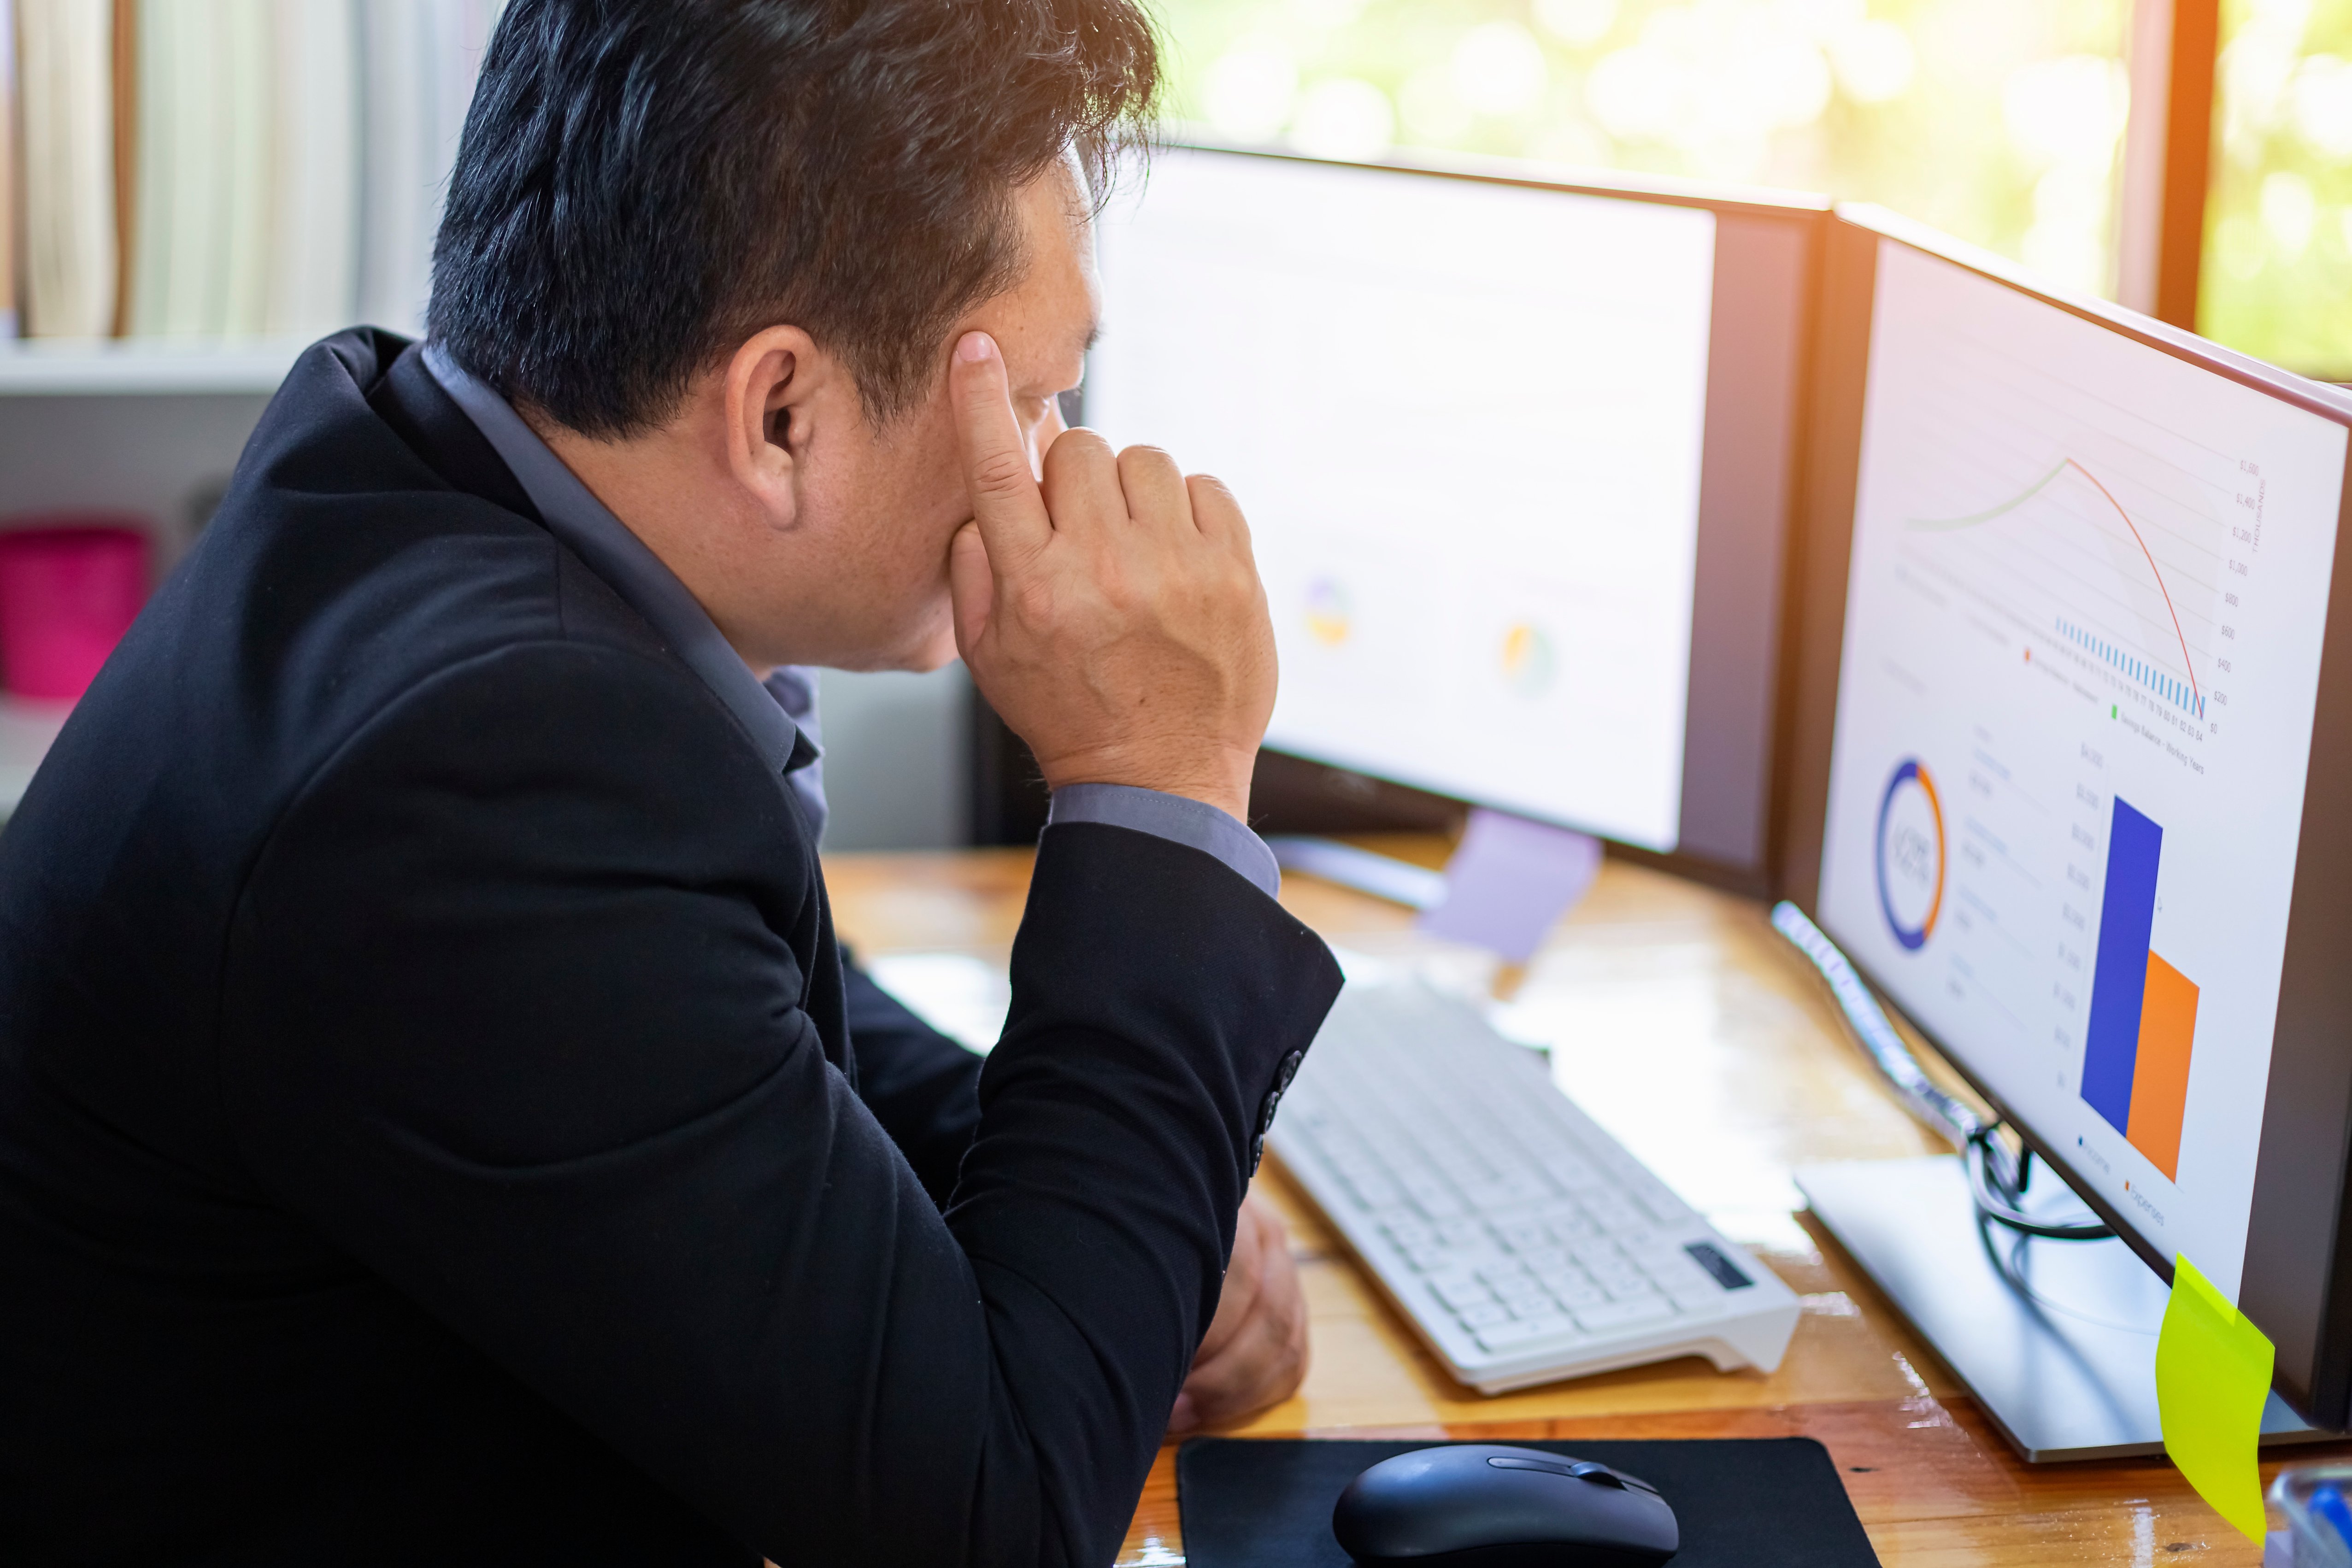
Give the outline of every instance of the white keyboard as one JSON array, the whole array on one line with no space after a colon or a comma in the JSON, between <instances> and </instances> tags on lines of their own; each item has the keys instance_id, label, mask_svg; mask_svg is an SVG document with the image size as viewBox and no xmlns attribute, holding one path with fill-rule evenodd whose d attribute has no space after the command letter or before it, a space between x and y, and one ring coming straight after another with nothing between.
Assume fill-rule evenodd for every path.
<instances>
[{"instance_id":1,"label":"white keyboard","mask_svg":"<svg viewBox=\"0 0 2352 1568\"><path fill-rule=\"evenodd\" d=\"M1283 1101L1268 1143L1458 1380L1486 1394L1696 1353L1722 1369L1778 1366L1800 1315L1798 1299L1778 1278L1719 1234L1553 1086L1538 1055L1497 1035L1472 1008L1410 981L1349 982Z\"/></svg>"}]
</instances>

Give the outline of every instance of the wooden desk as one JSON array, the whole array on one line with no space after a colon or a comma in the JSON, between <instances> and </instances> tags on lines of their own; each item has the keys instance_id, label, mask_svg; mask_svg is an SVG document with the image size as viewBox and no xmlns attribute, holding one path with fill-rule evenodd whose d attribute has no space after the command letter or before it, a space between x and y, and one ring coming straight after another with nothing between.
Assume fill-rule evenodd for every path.
<instances>
[{"instance_id":1,"label":"wooden desk","mask_svg":"<svg viewBox=\"0 0 2352 1568\"><path fill-rule=\"evenodd\" d=\"M1404 910L1307 878L1287 879L1284 902L1335 944L1492 986L1507 998L1502 1026L1552 1044L1556 1075L1583 1106L1727 1232L1754 1248L1804 1299L1805 1313L1778 1373L1719 1375L1696 1357L1486 1399L1454 1384L1370 1285L1272 1159L1257 1183L1288 1218L1312 1312L1314 1364L1299 1395L1234 1430L1240 1434L1552 1438L1806 1435L1822 1441L1843 1469L1853 1502L1887 1568L2095 1563L2255 1568L2262 1553L2210 1511L2162 1459L2026 1467L1936 1360L1827 1237L1800 1214L1791 1167L1814 1159L1909 1156L1945 1149L1901 1109L1843 1038L1818 983L1768 927L1760 906L1615 862L1524 974L1499 973L1490 959L1418 938ZM1027 887L1025 851L829 857L825 865L837 925L860 953L952 950L1004 964ZM1181 1564L1171 1447L1154 1467L1119 1563ZM1433 864L1444 850L1434 840L1393 840L1378 846ZM2298 1462L2347 1451L2297 1449Z\"/></svg>"}]
</instances>

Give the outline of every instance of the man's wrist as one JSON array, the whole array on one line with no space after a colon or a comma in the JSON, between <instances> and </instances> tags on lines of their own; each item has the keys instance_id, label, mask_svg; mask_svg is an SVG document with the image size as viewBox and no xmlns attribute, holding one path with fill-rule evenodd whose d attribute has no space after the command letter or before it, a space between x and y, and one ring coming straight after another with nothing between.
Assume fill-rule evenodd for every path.
<instances>
[{"instance_id":1,"label":"man's wrist","mask_svg":"<svg viewBox=\"0 0 2352 1568\"><path fill-rule=\"evenodd\" d=\"M1255 750L1244 757L1223 756L1209 767L1153 767L1131 758L1097 755L1040 763L1049 790L1057 791L1079 785L1107 785L1150 790L1197 801L1246 822L1255 756Z\"/></svg>"}]
</instances>

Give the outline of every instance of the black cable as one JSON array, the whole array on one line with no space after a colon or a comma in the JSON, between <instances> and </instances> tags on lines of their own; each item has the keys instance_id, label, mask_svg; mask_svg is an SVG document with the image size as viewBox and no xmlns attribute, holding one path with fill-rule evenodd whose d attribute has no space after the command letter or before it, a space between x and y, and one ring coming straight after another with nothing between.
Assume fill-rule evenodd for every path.
<instances>
[{"instance_id":1,"label":"black cable","mask_svg":"<svg viewBox=\"0 0 2352 1568\"><path fill-rule=\"evenodd\" d=\"M2031 1237L2069 1241L2105 1239L2116 1234L2112 1228L2096 1220L2064 1222L2047 1221L2031 1217L2021 1207L2031 1151L2021 1152L2014 1173L2002 1170L2009 1155L1994 1135L2001 1124L1996 1121L1970 1138L1963 1155L1973 1198L1981 1216Z\"/></svg>"},{"instance_id":2,"label":"black cable","mask_svg":"<svg viewBox=\"0 0 2352 1568\"><path fill-rule=\"evenodd\" d=\"M2114 1228L2098 1221L2049 1222L2024 1212L2021 1203L2031 1172L2031 1150L2023 1150L2013 1161L1996 1135L2003 1123L1982 1119L1973 1109L1932 1083L1843 952L1794 904L1782 900L1771 910L1770 922L1820 972L1853 1035L1913 1114L1951 1142L1960 1153L1976 1207L1984 1218L2026 1235L2054 1240L2096 1240L2115 1236Z\"/></svg>"}]
</instances>

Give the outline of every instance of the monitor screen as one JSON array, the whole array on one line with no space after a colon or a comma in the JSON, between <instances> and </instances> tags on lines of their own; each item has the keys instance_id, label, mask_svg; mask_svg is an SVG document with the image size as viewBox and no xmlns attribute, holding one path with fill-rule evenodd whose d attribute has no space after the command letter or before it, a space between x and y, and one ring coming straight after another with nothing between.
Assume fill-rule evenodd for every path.
<instances>
[{"instance_id":1,"label":"monitor screen","mask_svg":"<svg viewBox=\"0 0 2352 1568\"><path fill-rule=\"evenodd\" d=\"M1106 329L1088 366L1084 416L1115 443L1149 442L1230 483L1248 516L1276 624L1282 684L1267 744L1317 760L1664 852L1685 849L1744 864L1761 857L1776 595L1811 213L1723 216L1705 205L1268 156L1180 150L1156 155L1139 193L1116 199L1098 226ZM1726 235L1748 247L1735 286L1768 296L1738 310L1735 388L1709 374ZM1713 495L1717 612L1695 639L1708 594L1703 489ZM1723 476L1705 471L1711 442L1726 452Z\"/></svg>"},{"instance_id":2,"label":"monitor screen","mask_svg":"<svg viewBox=\"0 0 2352 1568\"><path fill-rule=\"evenodd\" d=\"M2238 377L1893 238L1878 238L1817 904L1823 928L2155 1259L2186 1256L2234 1300L2245 1268L2320 685L2321 658L2347 469L2346 426Z\"/></svg>"}]
</instances>

